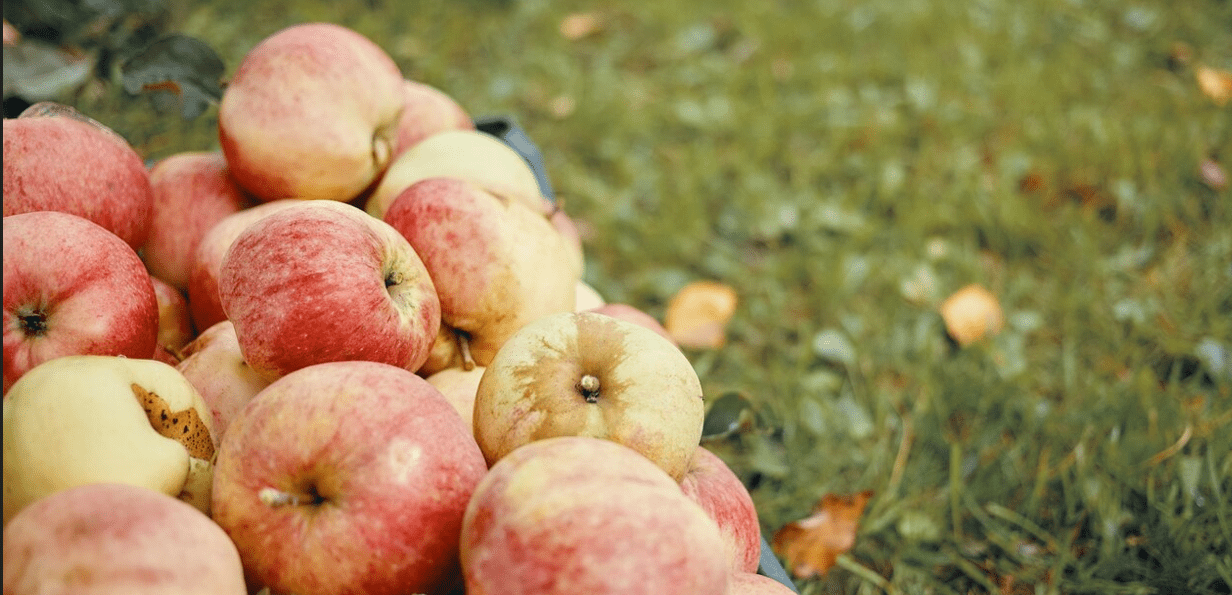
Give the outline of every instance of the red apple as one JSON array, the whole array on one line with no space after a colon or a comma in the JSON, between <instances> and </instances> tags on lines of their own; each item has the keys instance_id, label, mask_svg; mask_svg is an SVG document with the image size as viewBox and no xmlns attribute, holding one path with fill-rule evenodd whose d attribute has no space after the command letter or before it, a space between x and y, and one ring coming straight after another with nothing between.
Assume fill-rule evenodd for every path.
<instances>
[{"instance_id":1,"label":"red apple","mask_svg":"<svg viewBox=\"0 0 1232 595\"><path fill-rule=\"evenodd\" d=\"M142 256L152 274L182 290L188 287L194 253L198 244L209 229L224 217L254 205L256 200L245 193L230 176L225 159L219 151L182 152L165 158L155 164L149 172L153 193L153 211L149 235L142 250Z\"/></svg>"},{"instance_id":2,"label":"red apple","mask_svg":"<svg viewBox=\"0 0 1232 595\"><path fill-rule=\"evenodd\" d=\"M119 355L134 358L152 358L157 343L159 314L157 298L150 276L135 251L119 237L87 219L57 211L39 211L3 217L3 290L4 312L3 382L4 393L27 371L41 363L62 356L76 354Z\"/></svg>"},{"instance_id":3,"label":"red apple","mask_svg":"<svg viewBox=\"0 0 1232 595\"><path fill-rule=\"evenodd\" d=\"M218 280L224 256L234 241L247 227L261 218L285 207L301 203L299 199L285 199L257 205L226 216L211 227L199 241L193 255L187 291L190 312L195 328L205 329L228 318L222 307L218 291Z\"/></svg>"},{"instance_id":4,"label":"red apple","mask_svg":"<svg viewBox=\"0 0 1232 595\"><path fill-rule=\"evenodd\" d=\"M271 383L253 369L244 360L233 324L228 320L223 320L208 328L181 350L182 359L175 367L193 385L211 411L215 431L220 437L224 433L230 422L255 395Z\"/></svg>"},{"instance_id":5,"label":"red apple","mask_svg":"<svg viewBox=\"0 0 1232 595\"><path fill-rule=\"evenodd\" d=\"M3 590L6 595L41 593L70 593L76 595L247 595L238 550L224 532L202 512L175 498L150 489L125 484L93 483L54 493L25 508L5 526L3 536Z\"/></svg>"},{"instance_id":6,"label":"red apple","mask_svg":"<svg viewBox=\"0 0 1232 595\"><path fill-rule=\"evenodd\" d=\"M698 503L718 525L734 572L757 572L761 549L761 536L759 520L752 497L743 483L721 458L699 444L680 486L688 497Z\"/></svg>"},{"instance_id":7,"label":"red apple","mask_svg":"<svg viewBox=\"0 0 1232 595\"><path fill-rule=\"evenodd\" d=\"M294 198L350 201L374 183L387 168L395 148L398 122L405 102L402 75L397 65L380 46L354 30L327 22L292 25L268 36L246 54L225 89L218 109L219 141L233 175L242 187L263 200Z\"/></svg>"},{"instance_id":8,"label":"red apple","mask_svg":"<svg viewBox=\"0 0 1232 595\"><path fill-rule=\"evenodd\" d=\"M157 346L153 357L174 366L179 362L182 356L181 351L196 335L189 312L187 299L180 290L152 274L151 279L158 305L158 325Z\"/></svg>"},{"instance_id":9,"label":"red apple","mask_svg":"<svg viewBox=\"0 0 1232 595\"><path fill-rule=\"evenodd\" d=\"M254 370L271 380L305 366L332 361L359 360L382 362L415 371L426 361L441 324L441 307L431 276L410 243L393 227L348 204L330 201L304 201L266 216L242 231L223 259L219 280L219 293L224 311L233 323L245 360Z\"/></svg>"},{"instance_id":10,"label":"red apple","mask_svg":"<svg viewBox=\"0 0 1232 595\"><path fill-rule=\"evenodd\" d=\"M50 103L40 103L30 107L19 118L3 120L3 216L38 211L58 211L77 215L96 223L119 237L135 250L145 243L151 222L153 199L150 180L142 158L126 141L112 130L69 107Z\"/></svg>"},{"instance_id":11,"label":"red apple","mask_svg":"<svg viewBox=\"0 0 1232 595\"><path fill-rule=\"evenodd\" d=\"M416 183L400 195L385 215L385 221L401 233L419 254L433 280L440 300L442 323L465 338L465 346L474 365L485 366L503 343L522 326L549 313L573 311L582 264L547 218L517 201L502 198L459 178L432 178ZM436 346L454 344L447 337ZM425 374L437 371L429 366Z\"/></svg>"},{"instance_id":12,"label":"red apple","mask_svg":"<svg viewBox=\"0 0 1232 595\"><path fill-rule=\"evenodd\" d=\"M568 312L545 316L523 327L503 345L486 369L475 396L474 434L490 466L523 444L554 436L580 435L604 438L626 445L655 462L676 480L683 478L699 444L704 417L704 400L699 378L687 357L666 339L640 325L601 314Z\"/></svg>"},{"instance_id":13,"label":"red apple","mask_svg":"<svg viewBox=\"0 0 1232 595\"><path fill-rule=\"evenodd\" d=\"M475 125L469 114L453 97L436 87L423 82L408 79L403 81L404 101L404 108L397 127L397 137L395 158L428 136L448 130L475 130Z\"/></svg>"},{"instance_id":14,"label":"red apple","mask_svg":"<svg viewBox=\"0 0 1232 595\"><path fill-rule=\"evenodd\" d=\"M467 595L619 595L724 595L730 570L717 526L698 505L684 496L676 482L656 465L629 448L607 440L578 436L543 439L515 450L493 466L474 491L462 524L461 557Z\"/></svg>"},{"instance_id":15,"label":"red apple","mask_svg":"<svg viewBox=\"0 0 1232 595\"><path fill-rule=\"evenodd\" d=\"M287 374L258 394L234 420L222 439L215 468L212 516L237 545L252 586L267 586L275 593L329 593L335 595L398 595L424 593L443 595L459 583L459 541L463 514L474 489L488 469L468 427L444 397L421 377L401 368L373 362L348 361L315 365Z\"/></svg>"}]
</instances>

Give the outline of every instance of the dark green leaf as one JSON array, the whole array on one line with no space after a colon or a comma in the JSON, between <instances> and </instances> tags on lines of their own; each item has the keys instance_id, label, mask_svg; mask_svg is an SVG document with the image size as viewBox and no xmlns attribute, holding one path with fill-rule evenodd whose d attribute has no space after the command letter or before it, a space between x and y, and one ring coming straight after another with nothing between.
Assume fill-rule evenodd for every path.
<instances>
[{"instance_id":1,"label":"dark green leaf","mask_svg":"<svg viewBox=\"0 0 1232 595\"><path fill-rule=\"evenodd\" d=\"M192 37L177 34L162 38L147 47L124 63L121 69L124 88L129 94L152 93L157 108L164 109L178 107L184 119L192 119L204 112L207 107L221 98L221 79L225 70L225 64L215 51L203 42Z\"/></svg>"}]
</instances>

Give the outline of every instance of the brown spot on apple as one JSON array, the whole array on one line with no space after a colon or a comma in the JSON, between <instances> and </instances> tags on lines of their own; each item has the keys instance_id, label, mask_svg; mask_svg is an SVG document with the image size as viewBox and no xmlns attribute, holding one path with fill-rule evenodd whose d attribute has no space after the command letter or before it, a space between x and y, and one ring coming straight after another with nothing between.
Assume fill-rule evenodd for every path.
<instances>
[{"instance_id":1,"label":"brown spot on apple","mask_svg":"<svg viewBox=\"0 0 1232 595\"><path fill-rule=\"evenodd\" d=\"M131 388L138 402L142 406L153 429L161 435L181 443L187 450L191 457L206 460L212 459L214 452L214 445L209 429L196 410L191 407L182 411L171 411L169 405L161 397L133 382Z\"/></svg>"}]
</instances>

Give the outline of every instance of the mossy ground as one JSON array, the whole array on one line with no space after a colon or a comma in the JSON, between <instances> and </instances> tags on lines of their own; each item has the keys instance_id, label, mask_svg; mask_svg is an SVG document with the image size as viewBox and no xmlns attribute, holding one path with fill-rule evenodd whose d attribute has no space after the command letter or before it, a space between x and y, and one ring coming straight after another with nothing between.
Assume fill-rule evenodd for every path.
<instances>
[{"instance_id":1,"label":"mossy ground","mask_svg":"<svg viewBox=\"0 0 1232 595\"><path fill-rule=\"evenodd\" d=\"M750 484L767 534L808 513L821 494L873 491L855 546L822 578L797 581L803 593L1230 593L1232 570L1232 380L1208 355L1232 351L1232 198L1200 177L1204 159L1232 167L1232 106L1217 106L1195 83L1197 65L1232 69L1232 3L1220 0L739 1L594 3L544 0L346 3L316 0L186 3L175 28L208 41L233 69L246 50L283 25L324 19L356 28L385 47L409 77L439 86L475 115L513 114L540 146L561 201L586 232L587 279L605 296L660 316L670 295L689 280L714 279L735 287L742 300L723 349L689 351L710 395L741 391L756 408L756 426L713 446ZM77 99L77 106L126 135L148 158L217 146L213 109L192 123L152 112L145 102L105 89ZM970 282L982 284L998 297L1009 321L1002 334L962 349L947 340L936 305ZM561 35L562 18L578 11L600 15L599 30L575 41Z\"/></svg>"}]
</instances>

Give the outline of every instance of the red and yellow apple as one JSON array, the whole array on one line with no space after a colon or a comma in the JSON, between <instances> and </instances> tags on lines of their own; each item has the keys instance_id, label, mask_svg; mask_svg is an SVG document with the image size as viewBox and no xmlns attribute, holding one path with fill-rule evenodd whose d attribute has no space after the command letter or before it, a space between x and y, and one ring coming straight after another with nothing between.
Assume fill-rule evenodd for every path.
<instances>
[{"instance_id":1,"label":"red and yellow apple","mask_svg":"<svg viewBox=\"0 0 1232 595\"><path fill-rule=\"evenodd\" d=\"M181 350L182 359L175 367L193 385L211 411L213 424L217 436L222 437L231 421L254 396L271 383L253 369L244 360L232 321L225 320L217 323L204 331Z\"/></svg>"},{"instance_id":2,"label":"red and yellow apple","mask_svg":"<svg viewBox=\"0 0 1232 595\"><path fill-rule=\"evenodd\" d=\"M234 418L220 445L215 468L212 515L236 544L252 587L268 586L274 593L327 593L335 595L404 595L410 593L446 594L460 582L459 549L462 518L474 488L488 470L467 425L437 389L421 377L402 368L374 362L349 361L318 364L287 374L262 391Z\"/></svg>"},{"instance_id":3,"label":"red and yellow apple","mask_svg":"<svg viewBox=\"0 0 1232 595\"><path fill-rule=\"evenodd\" d=\"M219 292L222 307L233 324L245 361L258 373L272 380L302 367L332 361L360 360L382 362L416 372L427 358L441 323L441 306L431 276L411 244L391 226L350 205L332 201L304 201L268 215L243 230L227 252L220 271Z\"/></svg>"},{"instance_id":4,"label":"red and yellow apple","mask_svg":"<svg viewBox=\"0 0 1232 595\"><path fill-rule=\"evenodd\" d=\"M545 316L523 327L502 346L485 371L476 394L474 422L475 438L491 466L515 449L530 442L556 436L587 436L619 442L650 459L678 481L684 478L700 441L705 411L702 388L692 364L680 350L656 333L637 324L601 314L568 312Z\"/></svg>"},{"instance_id":5,"label":"red and yellow apple","mask_svg":"<svg viewBox=\"0 0 1232 595\"><path fill-rule=\"evenodd\" d=\"M37 211L3 217L3 291L4 313L3 386L5 393L28 370L57 357L76 354L122 355L131 358L151 358L155 352L159 329L159 306L151 278L136 252L119 237L83 217L56 211Z\"/></svg>"},{"instance_id":6,"label":"red and yellow apple","mask_svg":"<svg viewBox=\"0 0 1232 595\"><path fill-rule=\"evenodd\" d=\"M685 494L700 505L718 525L734 572L757 572L761 550L761 533L758 515L750 493L744 484L720 457L704 447L699 445L680 485Z\"/></svg>"},{"instance_id":7,"label":"red and yellow apple","mask_svg":"<svg viewBox=\"0 0 1232 595\"><path fill-rule=\"evenodd\" d=\"M469 114L453 97L437 87L420 81L407 79L403 81L404 103L402 114L397 126L397 138L394 159L424 139L437 133L449 130L475 130L475 125Z\"/></svg>"}]
</instances>

